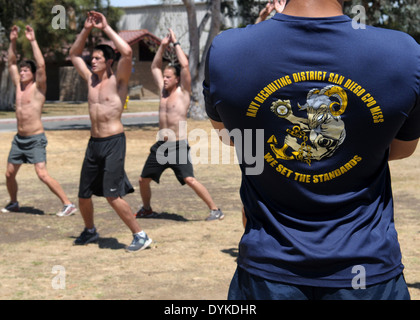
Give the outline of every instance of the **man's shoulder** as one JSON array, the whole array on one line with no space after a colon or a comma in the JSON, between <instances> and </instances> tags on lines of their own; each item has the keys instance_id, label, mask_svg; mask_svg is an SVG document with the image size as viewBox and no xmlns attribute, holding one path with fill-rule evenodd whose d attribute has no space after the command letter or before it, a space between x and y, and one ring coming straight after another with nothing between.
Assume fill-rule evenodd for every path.
<instances>
[{"instance_id":1,"label":"man's shoulder","mask_svg":"<svg viewBox=\"0 0 420 320\"><path fill-rule=\"evenodd\" d=\"M34 81L27 85L26 85L24 89L22 91L22 85L20 82L16 87L16 92L21 94L24 95L28 94L32 96L32 99L34 99L36 94L39 93L43 93L44 90L42 90L37 82ZM42 83L45 85L45 90L46 88L46 81Z\"/></svg>"},{"instance_id":2,"label":"man's shoulder","mask_svg":"<svg viewBox=\"0 0 420 320\"><path fill-rule=\"evenodd\" d=\"M252 30L254 26L250 25L245 28L238 28L228 29L220 33L214 38L213 43L228 43L233 40L231 39L236 39L242 37L247 37L248 33L248 31Z\"/></svg>"},{"instance_id":3,"label":"man's shoulder","mask_svg":"<svg viewBox=\"0 0 420 320\"><path fill-rule=\"evenodd\" d=\"M388 29L380 27L370 26L366 26L366 29L358 30L360 36L363 37L363 33L366 32L367 37L372 38L378 42L387 44L387 46L396 48L398 44L408 45L420 50L420 46L412 36L405 32L397 30L392 29ZM398 49L404 49L403 47Z\"/></svg>"},{"instance_id":4,"label":"man's shoulder","mask_svg":"<svg viewBox=\"0 0 420 320\"><path fill-rule=\"evenodd\" d=\"M186 96L190 97L190 93L186 90L180 85L178 85L176 89L174 91L170 92L166 91L163 87L161 94L161 98L166 98L164 99L171 98L175 98L173 99L182 98Z\"/></svg>"}]
</instances>

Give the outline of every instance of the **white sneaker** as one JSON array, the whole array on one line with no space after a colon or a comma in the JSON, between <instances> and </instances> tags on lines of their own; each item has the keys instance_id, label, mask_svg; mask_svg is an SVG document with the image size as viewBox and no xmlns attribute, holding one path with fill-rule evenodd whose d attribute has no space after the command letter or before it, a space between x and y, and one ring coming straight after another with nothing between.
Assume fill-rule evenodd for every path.
<instances>
[{"instance_id":1,"label":"white sneaker","mask_svg":"<svg viewBox=\"0 0 420 320\"><path fill-rule=\"evenodd\" d=\"M206 221L221 220L224 218L224 215L221 209L216 209L218 210L211 210L209 215L206 219Z\"/></svg>"},{"instance_id":2,"label":"white sneaker","mask_svg":"<svg viewBox=\"0 0 420 320\"><path fill-rule=\"evenodd\" d=\"M11 202L3 208L1 210L2 213L15 212L19 211L19 206L18 202Z\"/></svg>"},{"instance_id":3,"label":"white sneaker","mask_svg":"<svg viewBox=\"0 0 420 320\"><path fill-rule=\"evenodd\" d=\"M64 205L64 206L61 211L60 211L55 214L60 217L66 216L70 216L74 214L77 210L76 206L74 204L70 204L68 205Z\"/></svg>"},{"instance_id":4,"label":"white sneaker","mask_svg":"<svg viewBox=\"0 0 420 320\"><path fill-rule=\"evenodd\" d=\"M131 244L125 249L128 251L134 251L143 250L150 246L150 245L153 241L145 234L144 236L141 236L137 234L136 234L134 235L133 236L133 240Z\"/></svg>"}]
</instances>

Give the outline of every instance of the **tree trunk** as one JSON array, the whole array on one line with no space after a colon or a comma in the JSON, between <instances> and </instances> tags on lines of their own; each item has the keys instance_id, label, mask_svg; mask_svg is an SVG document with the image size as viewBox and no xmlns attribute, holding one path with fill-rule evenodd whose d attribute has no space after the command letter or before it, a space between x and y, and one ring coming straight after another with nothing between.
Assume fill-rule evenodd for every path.
<instances>
[{"instance_id":1,"label":"tree trunk","mask_svg":"<svg viewBox=\"0 0 420 320\"><path fill-rule=\"evenodd\" d=\"M199 42L200 33L198 27L194 0L182 0L186 8L188 17L189 35L190 44L189 63L192 81L192 90L191 103L189 112L189 116L193 119L198 120L202 120L207 119L202 91L202 84L204 77L205 62L208 50L214 37L220 32L221 24L221 0L211 0L211 25L210 30L203 53L200 61L200 40Z\"/></svg>"},{"instance_id":2,"label":"tree trunk","mask_svg":"<svg viewBox=\"0 0 420 320\"><path fill-rule=\"evenodd\" d=\"M8 68L4 66L4 69L0 68L0 73L1 71L0 78L0 110L13 110L15 109L14 105L15 101L15 88L10 76L9 75Z\"/></svg>"}]
</instances>

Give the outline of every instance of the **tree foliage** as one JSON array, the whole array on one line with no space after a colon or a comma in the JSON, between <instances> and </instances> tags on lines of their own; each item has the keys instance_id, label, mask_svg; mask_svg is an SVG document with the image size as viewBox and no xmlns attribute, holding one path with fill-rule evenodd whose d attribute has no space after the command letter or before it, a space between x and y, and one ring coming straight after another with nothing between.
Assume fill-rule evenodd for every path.
<instances>
[{"instance_id":1,"label":"tree foliage","mask_svg":"<svg viewBox=\"0 0 420 320\"><path fill-rule=\"evenodd\" d=\"M202 84L204 77L205 60L212 41L216 35L220 32L222 24L221 15L221 0L212 0L208 2L208 11L203 20L198 23L194 0L182 0L187 12L189 31L190 50L188 54L189 58L189 65L192 81L192 89L190 113L191 118L199 120L206 118L203 95L201 94L202 90ZM206 43L202 53L200 55L200 38L203 34L204 26L207 22L210 18L210 28L207 36Z\"/></svg>"},{"instance_id":2,"label":"tree foliage","mask_svg":"<svg viewBox=\"0 0 420 320\"><path fill-rule=\"evenodd\" d=\"M87 11L93 10L101 12L106 16L109 23L114 30L117 30L117 24L122 14L120 9L110 6L110 1L94 0L18 0L11 1L6 0L0 0L0 6L6 9L1 11L0 22L3 27L6 41L2 44L3 50L8 46L8 35L12 26L16 24L22 31L27 23L34 28L37 40L42 52L45 54L47 59L58 61L64 59L68 54L67 50L74 41L77 35L83 27ZM28 57L32 54L29 43L25 39L23 32L20 32L18 43L19 52ZM64 26L57 27L53 22L54 18L64 13ZM89 46L93 46L102 33L93 33L89 39ZM64 8L64 10L52 12L54 6L62 6L56 8Z\"/></svg>"},{"instance_id":3,"label":"tree foliage","mask_svg":"<svg viewBox=\"0 0 420 320\"><path fill-rule=\"evenodd\" d=\"M373 1L367 0L353 0L345 3L345 14L349 15L352 19L355 15L351 9L357 5L361 5L364 7L366 14L366 24L369 25L397 30L405 32L411 35L419 42L420 38L420 0L377 0ZM240 16L242 20L242 26L255 23L259 13L266 3L265 1L251 0L237 0L239 7L240 7L239 12L234 12L232 13Z\"/></svg>"},{"instance_id":4,"label":"tree foliage","mask_svg":"<svg viewBox=\"0 0 420 320\"><path fill-rule=\"evenodd\" d=\"M357 5L361 5L364 7L366 14L366 24L379 27L392 29L402 31L407 33L414 37L420 43L420 0L378 0L374 1L364 0L353 0L347 4L345 8L345 13L351 17L355 16L351 9Z\"/></svg>"},{"instance_id":5,"label":"tree foliage","mask_svg":"<svg viewBox=\"0 0 420 320\"><path fill-rule=\"evenodd\" d=\"M239 6L239 10L237 12L233 11L230 12L234 14L234 15L238 15L241 19L241 24L239 24L243 27L250 24L254 24L256 20L258 17L259 13L266 5L268 1L242 0L237 0L238 6Z\"/></svg>"}]
</instances>

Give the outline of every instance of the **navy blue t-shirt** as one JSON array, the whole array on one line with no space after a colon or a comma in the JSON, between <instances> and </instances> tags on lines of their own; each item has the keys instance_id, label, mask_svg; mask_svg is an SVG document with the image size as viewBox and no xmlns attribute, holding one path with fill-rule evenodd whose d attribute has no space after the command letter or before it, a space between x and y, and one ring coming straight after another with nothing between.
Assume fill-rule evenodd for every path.
<instances>
[{"instance_id":1,"label":"navy blue t-shirt","mask_svg":"<svg viewBox=\"0 0 420 320\"><path fill-rule=\"evenodd\" d=\"M420 137L420 46L409 36L401 32L371 27L354 29L350 17L306 18L276 14L272 19L241 29L232 29L223 32L215 38L207 58L206 78L203 84L207 113L214 121L222 121L234 140L243 176L240 192L247 218L247 225L239 246L238 265L253 274L267 279L294 284L330 287L352 287L352 282L362 269L365 285L378 283L389 279L402 272L401 253L394 224L392 191L388 164L389 146L393 138L409 141Z\"/></svg>"}]
</instances>

